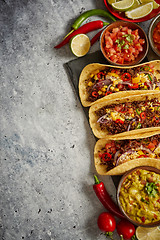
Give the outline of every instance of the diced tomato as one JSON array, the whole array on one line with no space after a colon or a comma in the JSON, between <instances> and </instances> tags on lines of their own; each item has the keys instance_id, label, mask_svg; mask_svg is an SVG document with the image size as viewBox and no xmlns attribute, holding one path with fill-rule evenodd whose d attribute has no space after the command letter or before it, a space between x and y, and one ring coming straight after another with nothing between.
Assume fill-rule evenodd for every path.
<instances>
[{"instance_id":1,"label":"diced tomato","mask_svg":"<svg viewBox=\"0 0 160 240\"><path fill-rule=\"evenodd\" d=\"M145 40L143 39L139 39L139 43L143 45L145 42Z\"/></svg>"},{"instance_id":2,"label":"diced tomato","mask_svg":"<svg viewBox=\"0 0 160 240\"><path fill-rule=\"evenodd\" d=\"M119 63L121 64L134 61L137 57L142 50L143 52L143 48L142 46L145 42L145 40L140 38L140 36L138 32L138 29L133 30L127 27L116 27L118 28L114 28L109 32L110 31L106 31L104 38L105 42L104 44L104 48L106 52L109 59L115 63ZM132 34L131 41L129 40L130 36Z\"/></svg>"},{"instance_id":3,"label":"diced tomato","mask_svg":"<svg viewBox=\"0 0 160 240\"><path fill-rule=\"evenodd\" d=\"M148 146L149 149L154 149L155 148L155 144L152 142L150 142Z\"/></svg>"}]
</instances>

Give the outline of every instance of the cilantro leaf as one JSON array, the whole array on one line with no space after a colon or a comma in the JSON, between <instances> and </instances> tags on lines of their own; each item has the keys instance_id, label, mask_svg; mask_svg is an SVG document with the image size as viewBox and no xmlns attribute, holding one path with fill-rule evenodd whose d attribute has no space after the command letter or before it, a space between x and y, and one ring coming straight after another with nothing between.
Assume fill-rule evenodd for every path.
<instances>
[{"instance_id":1,"label":"cilantro leaf","mask_svg":"<svg viewBox=\"0 0 160 240\"><path fill-rule=\"evenodd\" d=\"M150 182L151 183L147 182L145 188L145 189L147 192L149 196L151 196L155 197L155 196L157 193L157 186L154 184L156 183Z\"/></svg>"}]
</instances>

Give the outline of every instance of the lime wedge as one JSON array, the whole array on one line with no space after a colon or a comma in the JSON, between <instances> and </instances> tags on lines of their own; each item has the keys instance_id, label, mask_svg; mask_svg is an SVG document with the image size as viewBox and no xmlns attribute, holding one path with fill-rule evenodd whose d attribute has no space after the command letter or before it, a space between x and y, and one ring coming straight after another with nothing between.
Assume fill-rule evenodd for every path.
<instances>
[{"instance_id":1,"label":"lime wedge","mask_svg":"<svg viewBox=\"0 0 160 240\"><path fill-rule=\"evenodd\" d=\"M153 0L140 0L140 1L142 4L145 3L153 2L153 9L155 9L159 7L160 5L160 4L159 4Z\"/></svg>"},{"instance_id":2,"label":"lime wedge","mask_svg":"<svg viewBox=\"0 0 160 240\"><path fill-rule=\"evenodd\" d=\"M79 34L75 36L70 40L70 47L73 54L78 57L81 57L87 54L90 48L90 40L88 36L84 34Z\"/></svg>"},{"instance_id":3,"label":"lime wedge","mask_svg":"<svg viewBox=\"0 0 160 240\"><path fill-rule=\"evenodd\" d=\"M120 1L117 2L113 3L112 2L112 7L116 10L121 11L125 11L129 9L133 6L134 2L134 0L124 0Z\"/></svg>"},{"instance_id":4,"label":"lime wedge","mask_svg":"<svg viewBox=\"0 0 160 240\"><path fill-rule=\"evenodd\" d=\"M148 228L139 226L138 228L137 226L136 232L136 236L138 239L139 240L159 240L160 238L160 231L158 227Z\"/></svg>"},{"instance_id":5,"label":"lime wedge","mask_svg":"<svg viewBox=\"0 0 160 240\"><path fill-rule=\"evenodd\" d=\"M134 4L132 6L129 10L131 10L138 7L140 4L139 0L134 0Z\"/></svg>"},{"instance_id":6,"label":"lime wedge","mask_svg":"<svg viewBox=\"0 0 160 240\"><path fill-rule=\"evenodd\" d=\"M137 19L147 16L153 9L153 2L148 2L150 3L145 4L141 6L141 5L138 7L132 10L125 12L125 14L128 18L133 19Z\"/></svg>"}]
</instances>

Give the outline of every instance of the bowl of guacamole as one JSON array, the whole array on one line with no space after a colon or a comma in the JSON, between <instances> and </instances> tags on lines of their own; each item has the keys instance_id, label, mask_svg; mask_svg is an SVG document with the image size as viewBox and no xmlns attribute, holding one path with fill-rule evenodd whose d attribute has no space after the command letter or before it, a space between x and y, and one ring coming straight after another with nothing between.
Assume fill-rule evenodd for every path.
<instances>
[{"instance_id":1,"label":"bowl of guacamole","mask_svg":"<svg viewBox=\"0 0 160 240\"><path fill-rule=\"evenodd\" d=\"M129 171L123 175L119 183L117 194L117 198L119 206L121 210L124 214L126 218L138 226L142 226L151 227L160 225L160 170L152 167L146 166L137 167Z\"/></svg>"}]
</instances>

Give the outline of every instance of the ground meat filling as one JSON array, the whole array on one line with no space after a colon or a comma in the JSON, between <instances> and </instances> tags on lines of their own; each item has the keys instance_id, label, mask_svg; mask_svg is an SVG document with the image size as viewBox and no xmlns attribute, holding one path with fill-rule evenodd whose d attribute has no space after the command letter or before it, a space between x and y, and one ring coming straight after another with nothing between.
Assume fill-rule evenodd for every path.
<instances>
[{"instance_id":1,"label":"ground meat filling","mask_svg":"<svg viewBox=\"0 0 160 240\"><path fill-rule=\"evenodd\" d=\"M111 114L116 111L115 109L121 104L114 104L107 106L104 107L96 111L95 113L97 116L97 121L101 129L101 130L108 131L111 135L133 130L143 128L155 127L159 127L160 125L160 104L159 100L155 98L149 101L147 99L144 101L135 101L131 102L123 103L123 109L126 109L124 113L120 112L121 116L123 117L123 121L118 121L114 119L115 120L112 119ZM128 116L129 109L132 109L133 113L129 115ZM98 121L104 116L105 121Z\"/></svg>"}]
</instances>

